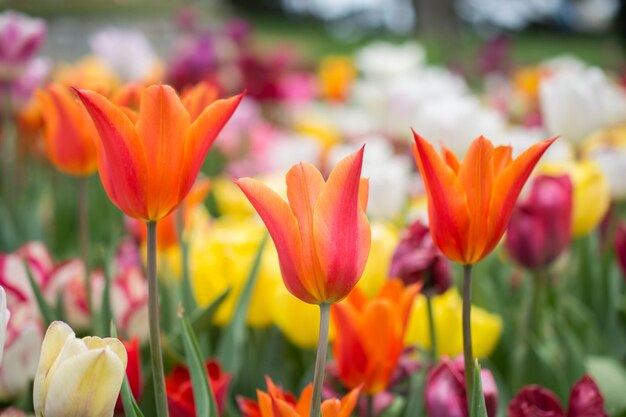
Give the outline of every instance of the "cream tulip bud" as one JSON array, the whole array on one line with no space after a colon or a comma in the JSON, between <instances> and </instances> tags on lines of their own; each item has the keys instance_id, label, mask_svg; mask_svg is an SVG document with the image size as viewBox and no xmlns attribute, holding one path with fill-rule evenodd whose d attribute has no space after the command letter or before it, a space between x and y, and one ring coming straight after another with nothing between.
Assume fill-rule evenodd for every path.
<instances>
[{"instance_id":1,"label":"cream tulip bud","mask_svg":"<svg viewBox=\"0 0 626 417\"><path fill-rule=\"evenodd\" d=\"M6 335L6 331L10 315L10 313L7 308L7 304L6 295L4 290L0 285L0 364L2 360L3 351Z\"/></svg>"},{"instance_id":2,"label":"cream tulip bud","mask_svg":"<svg viewBox=\"0 0 626 417\"><path fill-rule=\"evenodd\" d=\"M110 338L86 337L82 339L77 339L72 329L64 322L56 321L49 326L45 336L35 379L33 397L36 417L112 417L125 372L127 361L127 354L123 345L118 339Z\"/></svg>"}]
</instances>

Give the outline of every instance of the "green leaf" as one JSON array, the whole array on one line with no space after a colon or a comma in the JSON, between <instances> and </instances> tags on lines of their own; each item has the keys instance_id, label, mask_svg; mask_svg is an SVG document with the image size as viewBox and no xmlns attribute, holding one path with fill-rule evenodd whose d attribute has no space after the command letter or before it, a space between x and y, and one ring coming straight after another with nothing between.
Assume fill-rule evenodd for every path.
<instances>
[{"instance_id":1,"label":"green leaf","mask_svg":"<svg viewBox=\"0 0 626 417\"><path fill-rule=\"evenodd\" d=\"M594 379L598 385L605 399L605 406L607 411L612 414L620 410L626 409L626 397L624 394L624 387L626 387L626 371L622 365L614 359L609 357L589 357L586 362L586 367L588 372Z\"/></svg>"},{"instance_id":2,"label":"green leaf","mask_svg":"<svg viewBox=\"0 0 626 417\"><path fill-rule=\"evenodd\" d=\"M377 417L400 417L404 408L405 400L401 397L395 397L390 405L381 412ZM413 417L419 416L418 414L414 414Z\"/></svg>"},{"instance_id":3,"label":"green leaf","mask_svg":"<svg viewBox=\"0 0 626 417\"><path fill-rule=\"evenodd\" d=\"M44 322L46 328L56 319L54 311L48 304L39 287L36 282L28 264L24 262L24 266L27 273L28 279L36 299L39 308L43 318Z\"/></svg>"},{"instance_id":4,"label":"green leaf","mask_svg":"<svg viewBox=\"0 0 626 417\"><path fill-rule=\"evenodd\" d=\"M120 394L122 399L125 417L145 417L136 402L132 393L128 380L126 373L125 372ZM111 321L110 326L110 333L111 337L117 338L117 330L114 324Z\"/></svg>"},{"instance_id":5,"label":"green leaf","mask_svg":"<svg viewBox=\"0 0 626 417\"><path fill-rule=\"evenodd\" d=\"M184 315L182 319L183 333L183 339L187 364L191 377L193 393L196 411L196 415L206 417L218 417L216 402L209 384L206 369L200 351L197 339L187 318Z\"/></svg>"},{"instance_id":6,"label":"green leaf","mask_svg":"<svg viewBox=\"0 0 626 417\"><path fill-rule=\"evenodd\" d=\"M487 414L484 396L482 386L481 373L481 369L477 359L475 362L474 366L473 385L473 390L471 398L471 410L470 417L487 417Z\"/></svg>"},{"instance_id":7,"label":"green leaf","mask_svg":"<svg viewBox=\"0 0 626 417\"><path fill-rule=\"evenodd\" d=\"M245 331L246 319L248 310L259 271L263 252L268 238L267 233L263 238L255 257L251 270L241 294L234 312L232 320L220 339L217 350L217 356L223 366L227 371L237 375L241 363L242 351L245 341Z\"/></svg>"},{"instance_id":8,"label":"green leaf","mask_svg":"<svg viewBox=\"0 0 626 417\"><path fill-rule=\"evenodd\" d=\"M410 379L410 384L409 393L405 408L404 417L413 417L422 416L425 414L424 409L424 397L425 381L428 367L424 366L421 369L413 374Z\"/></svg>"}]
</instances>

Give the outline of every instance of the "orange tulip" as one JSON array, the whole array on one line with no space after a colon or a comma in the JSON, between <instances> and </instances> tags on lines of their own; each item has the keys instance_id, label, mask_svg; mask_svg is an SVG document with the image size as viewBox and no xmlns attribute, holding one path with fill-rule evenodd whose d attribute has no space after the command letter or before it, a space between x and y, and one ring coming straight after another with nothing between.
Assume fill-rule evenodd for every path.
<instances>
[{"instance_id":1,"label":"orange tulip","mask_svg":"<svg viewBox=\"0 0 626 417\"><path fill-rule=\"evenodd\" d=\"M183 222L185 231L189 228L187 220L189 216L206 198L210 190L210 181L206 178L202 178L197 180L187 196L184 200L183 204L160 221L157 230L157 250L164 251L178 245L178 233L177 214L178 210L183 210ZM144 243L147 237L147 227L145 223L136 219L131 219L130 230Z\"/></svg>"},{"instance_id":2,"label":"orange tulip","mask_svg":"<svg viewBox=\"0 0 626 417\"><path fill-rule=\"evenodd\" d=\"M309 417L310 412L309 407L312 396L312 384L307 385L302 392L298 400L290 392L285 392L274 384L270 378L266 376L267 389L268 393L257 390L257 401L240 397L236 398L243 417ZM329 399L323 402L321 406L321 413L322 417L349 417L354 409L361 389L358 387L351 391L342 399Z\"/></svg>"},{"instance_id":3,"label":"orange tulip","mask_svg":"<svg viewBox=\"0 0 626 417\"><path fill-rule=\"evenodd\" d=\"M47 157L56 168L65 173L78 176L84 176L92 174L97 168L96 148L95 141L97 133L86 112L82 105L67 88L59 84L52 84L44 90L37 91L37 98L42 110L45 129L45 145Z\"/></svg>"},{"instance_id":4,"label":"orange tulip","mask_svg":"<svg viewBox=\"0 0 626 417\"><path fill-rule=\"evenodd\" d=\"M287 289L302 301L313 304L334 303L345 297L358 281L364 269L369 252L371 236L370 228L365 212L367 202L368 182L360 177L364 148L338 162L326 182L319 171L311 164L301 163L292 167L286 175L288 204L266 185L249 178L243 178L235 181L252 204L267 227L277 249L282 276Z\"/></svg>"},{"instance_id":5,"label":"orange tulip","mask_svg":"<svg viewBox=\"0 0 626 417\"><path fill-rule=\"evenodd\" d=\"M556 138L537 143L529 148L513 160L511 156L511 148L507 146L494 147L490 141L481 136L473 141L464 160L460 163L450 151L443 148L443 159L428 141L413 131L415 139L414 155L426 188L431 235L438 248L450 259L465 265L474 264L489 254L499 242L504 233L519 194L521 190L541 156Z\"/></svg>"},{"instance_id":6,"label":"orange tulip","mask_svg":"<svg viewBox=\"0 0 626 417\"><path fill-rule=\"evenodd\" d=\"M124 110L97 93L85 90L77 90L97 129L100 137L96 142L98 157L98 168L103 185L110 199L128 216L148 221L160 220L171 212L185 197L192 186L207 153L217 135L236 109L243 95L215 101L210 105L193 121L173 88L163 85L153 85L143 91L137 122L133 123Z\"/></svg>"},{"instance_id":7,"label":"orange tulip","mask_svg":"<svg viewBox=\"0 0 626 417\"><path fill-rule=\"evenodd\" d=\"M363 384L363 392L373 395L384 391L388 386L403 350L406 330L414 299L420 288L417 284L404 287L401 281L396 279L387 281L375 299L369 300L363 291L358 287L353 290L344 302L331 306L331 317L336 329L333 350L333 355L337 365L338 377L346 387L353 388Z\"/></svg>"}]
</instances>

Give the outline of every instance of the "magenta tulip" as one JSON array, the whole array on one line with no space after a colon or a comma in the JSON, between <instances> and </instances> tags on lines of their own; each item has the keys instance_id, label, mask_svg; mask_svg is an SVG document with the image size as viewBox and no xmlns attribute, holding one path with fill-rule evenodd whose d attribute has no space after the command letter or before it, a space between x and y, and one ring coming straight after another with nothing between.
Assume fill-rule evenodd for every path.
<instances>
[{"instance_id":1,"label":"magenta tulip","mask_svg":"<svg viewBox=\"0 0 626 417\"><path fill-rule=\"evenodd\" d=\"M617 226L615 234L614 247L616 252L616 256L623 275L626 280L626 223L621 223Z\"/></svg>"},{"instance_id":2,"label":"magenta tulip","mask_svg":"<svg viewBox=\"0 0 626 417\"><path fill-rule=\"evenodd\" d=\"M513 259L521 265L530 269L539 269L550 265L569 245L571 238L572 211L572 183L568 176L553 177L549 176L540 176L534 180L528 198L518 204L514 210L509 223L506 239L506 248Z\"/></svg>"}]
</instances>

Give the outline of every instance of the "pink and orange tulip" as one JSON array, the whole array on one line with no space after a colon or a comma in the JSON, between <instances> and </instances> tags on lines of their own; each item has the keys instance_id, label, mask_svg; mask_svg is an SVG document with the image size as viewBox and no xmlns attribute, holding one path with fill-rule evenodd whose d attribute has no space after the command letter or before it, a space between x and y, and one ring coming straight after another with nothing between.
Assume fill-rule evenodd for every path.
<instances>
[{"instance_id":1,"label":"pink and orange tulip","mask_svg":"<svg viewBox=\"0 0 626 417\"><path fill-rule=\"evenodd\" d=\"M84 176L92 174L97 168L96 145L97 132L87 115L85 109L68 88L58 84L51 84L45 89L37 91L37 98L42 110L45 130L45 148L48 159L56 168L65 173L77 176Z\"/></svg>"},{"instance_id":2,"label":"pink and orange tulip","mask_svg":"<svg viewBox=\"0 0 626 417\"><path fill-rule=\"evenodd\" d=\"M404 340L410 313L415 296L420 289L416 284L405 287L400 280L388 280L375 299L369 300L363 291L358 287L353 290L344 302L332 306L331 315L336 330L332 356L336 359L338 377L347 388L354 388L362 385L363 392L372 395L382 392L388 387L404 348Z\"/></svg>"},{"instance_id":3,"label":"pink and orange tulip","mask_svg":"<svg viewBox=\"0 0 626 417\"><path fill-rule=\"evenodd\" d=\"M103 185L110 199L128 216L147 221L157 221L166 216L180 204L191 188L207 153L218 134L236 109L243 95L215 101L210 105L192 122L192 118L173 88L165 85L153 85L143 91L137 122L133 123L124 110L97 93L85 90L77 90L99 133L99 138L96 142L98 161L98 168Z\"/></svg>"},{"instance_id":4,"label":"pink and orange tulip","mask_svg":"<svg viewBox=\"0 0 626 417\"><path fill-rule=\"evenodd\" d=\"M277 249L282 276L287 289L302 301L313 304L334 303L345 297L361 277L370 250L371 232L365 212L367 202L368 182L360 177L364 148L338 162L326 182L314 165L306 163L297 164L290 169L286 176L288 203L267 186L253 179L243 178L235 181L250 201L267 227Z\"/></svg>"},{"instance_id":5,"label":"pink and orange tulip","mask_svg":"<svg viewBox=\"0 0 626 417\"><path fill-rule=\"evenodd\" d=\"M415 139L414 155L426 188L431 234L436 245L451 260L466 265L474 264L492 252L504 234L519 193L542 155L555 139L547 140L534 145L512 160L512 149L507 146L494 147L490 141L481 136L473 141L463 161L459 162L452 152L444 148L442 158L427 140L413 132Z\"/></svg>"},{"instance_id":6,"label":"pink and orange tulip","mask_svg":"<svg viewBox=\"0 0 626 417\"><path fill-rule=\"evenodd\" d=\"M284 392L281 388L276 386L270 378L266 376L267 392L257 390L257 401L241 397L236 398L243 417L309 417L309 407L312 397L312 385L310 384L305 387L298 399L288 392ZM324 401L321 406L321 417L349 417L354 409L361 389L357 387L351 391L341 400L335 398Z\"/></svg>"}]
</instances>

